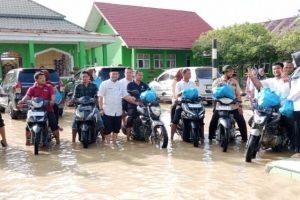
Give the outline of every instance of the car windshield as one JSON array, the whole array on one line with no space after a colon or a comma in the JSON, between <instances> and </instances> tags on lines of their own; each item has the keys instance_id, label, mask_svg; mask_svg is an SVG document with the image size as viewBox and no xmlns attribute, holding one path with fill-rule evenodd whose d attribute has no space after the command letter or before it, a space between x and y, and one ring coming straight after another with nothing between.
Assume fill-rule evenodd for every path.
<instances>
[{"instance_id":1,"label":"car windshield","mask_svg":"<svg viewBox=\"0 0 300 200\"><path fill-rule=\"evenodd\" d=\"M110 72L110 68L103 68L99 73L99 77L101 77L101 80L104 81L109 79L110 78L109 74ZM119 78L118 80L122 79L126 76L124 74L125 72L125 68L120 68L118 69L119 73Z\"/></svg>"},{"instance_id":2,"label":"car windshield","mask_svg":"<svg viewBox=\"0 0 300 200\"><path fill-rule=\"evenodd\" d=\"M197 69L195 70L196 74L196 76L200 79L212 79L212 68L208 68L210 69ZM220 76L220 75L218 72L217 75L218 79Z\"/></svg>"},{"instance_id":3,"label":"car windshield","mask_svg":"<svg viewBox=\"0 0 300 200\"><path fill-rule=\"evenodd\" d=\"M26 72L20 72L19 75L19 80L20 82L33 83L35 82L34 77L34 73L25 71ZM54 73L49 73L50 77L50 81L53 82L58 83L59 81L59 77L57 73L53 72Z\"/></svg>"}]
</instances>

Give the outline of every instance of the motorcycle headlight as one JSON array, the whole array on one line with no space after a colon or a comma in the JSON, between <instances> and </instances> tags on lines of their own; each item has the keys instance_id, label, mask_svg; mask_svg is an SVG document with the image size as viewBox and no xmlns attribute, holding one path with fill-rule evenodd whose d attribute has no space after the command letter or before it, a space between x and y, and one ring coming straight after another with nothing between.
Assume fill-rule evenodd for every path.
<instances>
[{"instance_id":1,"label":"motorcycle headlight","mask_svg":"<svg viewBox=\"0 0 300 200\"><path fill-rule=\"evenodd\" d=\"M161 114L161 110L160 106L151 106L150 108L152 112L155 116L160 116Z\"/></svg>"},{"instance_id":2,"label":"motorcycle headlight","mask_svg":"<svg viewBox=\"0 0 300 200\"><path fill-rule=\"evenodd\" d=\"M43 105L43 101L38 102L34 101L31 101L32 106L35 108L41 108Z\"/></svg>"},{"instance_id":3,"label":"motorcycle headlight","mask_svg":"<svg viewBox=\"0 0 300 200\"><path fill-rule=\"evenodd\" d=\"M183 110L187 115L189 117L193 117L191 116L198 117L191 111L190 111L187 105L188 104L182 103L182 105L181 105Z\"/></svg>"},{"instance_id":4,"label":"motorcycle headlight","mask_svg":"<svg viewBox=\"0 0 300 200\"><path fill-rule=\"evenodd\" d=\"M254 115L254 122L257 124L261 124L265 122L266 118L266 116L261 116L256 113Z\"/></svg>"},{"instance_id":5,"label":"motorcycle headlight","mask_svg":"<svg viewBox=\"0 0 300 200\"><path fill-rule=\"evenodd\" d=\"M233 100L229 98L222 98L218 100L222 102L220 103L226 104L230 104Z\"/></svg>"}]
</instances>

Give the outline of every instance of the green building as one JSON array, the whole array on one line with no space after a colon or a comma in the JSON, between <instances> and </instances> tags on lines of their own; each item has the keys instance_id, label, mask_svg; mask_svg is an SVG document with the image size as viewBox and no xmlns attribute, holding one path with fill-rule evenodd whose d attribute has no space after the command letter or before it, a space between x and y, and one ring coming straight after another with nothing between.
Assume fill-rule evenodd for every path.
<instances>
[{"instance_id":1,"label":"green building","mask_svg":"<svg viewBox=\"0 0 300 200\"><path fill-rule=\"evenodd\" d=\"M119 65L128 66L137 69L144 71L144 81L150 81L164 70L171 68L189 66L199 66L199 63L195 62L191 49L194 42L199 38L200 34L213 28L194 12L164 9L151 8L135 6L123 5L95 2L93 5L86 23L85 29L95 32L116 35L116 42L111 44L105 45L95 50L96 57L103 54L103 59L97 59L97 66L115 66ZM91 51L87 57L91 58ZM208 57L208 62L212 59ZM205 62L200 64L205 66Z\"/></svg>"},{"instance_id":2,"label":"green building","mask_svg":"<svg viewBox=\"0 0 300 200\"><path fill-rule=\"evenodd\" d=\"M95 48L115 42L115 37L111 35L105 34L94 33L65 20L65 16L43 6L31 0L7 0L1 1L0 12L0 47L1 63L0 78L3 78L8 70L21 67L51 68L55 68L61 76L68 76L73 69L74 66L82 68L86 65L92 64L95 57ZM99 55L103 60L103 55ZM90 54L90 57L85 56Z\"/></svg>"}]
</instances>

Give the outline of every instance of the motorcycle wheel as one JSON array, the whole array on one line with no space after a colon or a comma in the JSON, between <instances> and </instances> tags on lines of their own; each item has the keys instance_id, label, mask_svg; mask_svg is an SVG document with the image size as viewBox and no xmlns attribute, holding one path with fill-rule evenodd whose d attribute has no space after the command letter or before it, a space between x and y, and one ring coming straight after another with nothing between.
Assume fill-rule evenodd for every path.
<instances>
[{"instance_id":1,"label":"motorcycle wheel","mask_svg":"<svg viewBox=\"0 0 300 200\"><path fill-rule=\"evenodd\" d=\"M219 128L220 128L220 134L221 138L220 139L222 149L223 147L223 152L227 152L228 143L229 139L228 137L229 137L228 129L227 129L221 125Z\"/></svg>"},{"instance_id":2,"label":"motorcycle wheel","mask_svg":"<svg viewBox=\"0 0 300 200\"><path fill-rule=\"evenodd\" d=\"M187 142L191 142L190 133L191 127L188 122L184 122L183 125L183 133L182 137L183 141Z\"/></svg>"},{"instance_id":3,"label":"motorcycle wheel","mask_svg":"<svg viewBox=\"0 0 300 200\"><path fill-rule=\"evenodd\" d=\"M160 148L167 148L168 142L168 136L167 131L165 127L166 126L158 126L160 127L156 127L155 131L156 137L157 138L155 142ZM160 131L158 130L159 128L160 130Z\"/></svg>"},{"instance_id":4,"label":"motorcycle wheel","mask_svg":"<svg viewBox=\"0 0 300 200\"><path fill-rule=\"evenodd\" d=\"M195 129L191 128L191 132L193 140L193 146L195 147L199 147L199 139L200 141L199 132L199 128L193 128Z\"/></svg>"},{"instance_id":5,"label":"motorcycle wheel","mask_svg":"<svg viewBox=\"0 0 300 200\"><path fill-rule=\"evenodd\" d=\"M88 148L88 143L89 145L88 138L88 133L85 131L81 131L82 137L83 138L82 143L84 148Z\"/></svg>"},{"instance_id":6,"label":"motorcycle wheel","mask_svg":"<svg viewBox=\"0 0 300 200\"><path fill-rule=\"evenodd\" d=\"M256 151L257 136L251 135L249 140L248 147L246 151L246 155L245 160L247 162L252 162L250 161L256 157L257 149Z\"/></svg>"},{"instance_id":7,"label":"motorcycle wheel","mask_svg":"<svg viewBox=\"0 0 300 200\"><path fill-rule=\"evenodd\" d=\"M37 155L38 155L39 150L40 138L42 132L42 128L41 131L37 133L35 133L34 148L34 154Z\"/></svg>"}]
</instances>

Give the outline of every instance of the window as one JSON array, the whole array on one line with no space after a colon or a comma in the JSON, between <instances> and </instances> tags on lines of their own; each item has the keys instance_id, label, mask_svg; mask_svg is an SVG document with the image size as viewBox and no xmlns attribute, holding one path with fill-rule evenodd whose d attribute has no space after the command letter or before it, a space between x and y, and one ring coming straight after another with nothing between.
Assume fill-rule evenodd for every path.
<instances>
[{"instance_id":1,"label":"window","mask_svg":"<svg viewBox=\"0 0 300 200\"><path fill-rule=\"evenodd\" d=\"M154 54L154 68L162 68L163 64L162 54Z\"/></svg>"},{"instance_id":2,"label":"window","mask_svg":"<svg viewBox=\"0 0 300 200\"><path fill-rule=\"evenodd\" d=\"M165 81L169 79L169 73L167 73L163 74L163 75L159 77L158 81Z\"/></svg>"},{"instance_id":3,"label":"window","mask_svg":"<svg viewBox=\"0 0 300 200\"><path fill-rule=\"evenodd\" d=\"M186 66L189 67L190 67L190 55L188 53L186 56Z\"/></svg>"},{"instance_id":4,"label":"window","mask_svg":"<svg viewBox=\"0 0 300 200\"><path fill-rule=\"evenodd\" d=\"M176 66L176 55L174 54L168 54L167 57L167 68L175 68Z\"/></svg>"},{"instance_id":5,"label":"window","mask_svg":"<svg viewBox=\"0 0 300 200\"><path fill-rule=\"evenodd\" d=\"M140 68L150 68L150 55L148 54L137 54L137 67Z\"/></svg>"},{"instance_id":6,"label":"window","mask_svg":"<svg viewBox=\"0 0 300 200\"><path fill-rule=\"evenodd\" d=\"M260 64L254 64L253 68L254 66L256 69L263 68L266 74L269 74L270 67L270 63L264 63Z\"/></svg>"}]
</instances>

